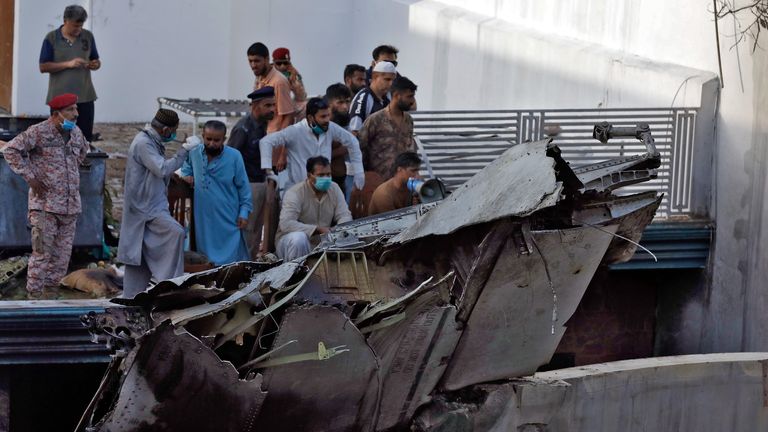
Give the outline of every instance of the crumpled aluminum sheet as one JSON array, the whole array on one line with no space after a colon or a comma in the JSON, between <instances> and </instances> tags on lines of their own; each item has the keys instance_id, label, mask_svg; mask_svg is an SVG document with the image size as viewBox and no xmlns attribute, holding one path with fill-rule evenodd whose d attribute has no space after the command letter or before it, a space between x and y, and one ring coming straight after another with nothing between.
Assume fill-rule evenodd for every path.
<instances>
[{"instance_id":1,"label":"crumpled aluminum sheet","mask_svg":"<svg viewBox=\"0 0 768 432\"><path fill-rule=\"evenodd\" d=\"M268 395L258 420L259 430L274 432L285 431L336 431L363 430L362 425L371 421L375 407L370 405L370 412L360 406L366 392L377 394L380 381L377 376L378 368L376 357L363 336L342 312L331 306L314 305L310 306L291 306L284 314L273 346L281 346L292 340L297 340L275 354L274 358L318 351L318 342L323 342L328 349L343 345L350 351L338 354L326 360L306 361L268 367L263 370L265 387Z\"/></svg>"},{"instance_id":2,"label":"crumpled aluminum sheet","mask_svg":"<svg viewBox=\"0 0 768 432\"><path fill-rule=\"evenodd\" d=\"M177 334L170 322L166 321L140 339L140 345L132 353L135 358L126 372L115 406L97 430L113 432L145 432L169 430L171 421L173 430L186 431L200 430L201 425L215 425L217 431L245 432L257 430L255 423L266 395L262 390L260 374L250 381L240 380L237 372L231 363L223 361L211 350L203 345L197 338L182 330Z\"/></svg>"},{"instance_id":3,"label":"crumpled aluminum sheet","mask_svg":"<svg viewBox=\"0 0 768 432\"><path fill-rule=\"evenodd\" d=\"M445 235L464 227L511 216L523 217L542 209L553 206L557 203L563 185L556 181L555 160L546 154L547 146L551 139L515 145L457 189L447 198L408 228L390 240L391 243L404 243L431 235Z\"/></svg>"}]
</instances>

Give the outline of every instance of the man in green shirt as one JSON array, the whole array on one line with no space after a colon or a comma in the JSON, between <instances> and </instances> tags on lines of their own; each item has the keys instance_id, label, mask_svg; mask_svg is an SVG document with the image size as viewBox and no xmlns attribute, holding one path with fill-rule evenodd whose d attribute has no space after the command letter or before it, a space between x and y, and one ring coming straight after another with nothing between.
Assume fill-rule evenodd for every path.
<instances>
[{"instance_id":1,"label":"man in green shirt","mask_svg":"<svg viewBox=\"0 0 768 432\"><path fill-rule=\"evenodd\" d=\"M76 5L72 5L65 8L63 16L63 25L47 34L42 45L39 62L40 72L49 74L49 83L46 104L56 95L70 93L75 94L78 98L77 108L79 113L77 124L87 141L92 141L94 116L94 102L97 98L91 78L91 71L100 69L101 64L93 35L90 31L83 29L83 25L87 18L87 13L83 7Z\"/></svg>"}]
</instances>

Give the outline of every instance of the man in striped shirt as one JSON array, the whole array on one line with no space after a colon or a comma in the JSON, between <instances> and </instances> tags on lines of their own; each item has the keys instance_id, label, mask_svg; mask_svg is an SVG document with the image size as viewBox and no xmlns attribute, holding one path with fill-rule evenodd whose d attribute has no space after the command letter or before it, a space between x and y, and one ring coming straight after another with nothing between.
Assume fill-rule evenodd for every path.
<instances>
[{"instance_id":1,"label":"man in striped shirt","mask_svg":"<svg viewBox=\"0 0 768 432\"><path fill-rule=\"evenodd\" d=\"M376 112L386 107L390 103L388 93L397 73L394 64L383 61L376 64L373 70L371 84L358 92L353 99L350 108L350 119L349 130L355 133L361 129L367 117Z\"/></svg>"}]
</instances>

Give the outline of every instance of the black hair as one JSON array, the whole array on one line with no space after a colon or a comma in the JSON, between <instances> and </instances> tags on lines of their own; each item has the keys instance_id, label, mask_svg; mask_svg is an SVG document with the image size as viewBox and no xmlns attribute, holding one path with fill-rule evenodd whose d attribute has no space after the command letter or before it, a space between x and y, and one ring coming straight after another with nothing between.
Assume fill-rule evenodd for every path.
<instances>
[{"instance_id":1,"label":"black hair","mask_svg":"<svg viewBox=\"0 0 768 432\"><path fill-rule=\"evenodd\" d=\"M253 43L248 49L247 53L248 56L257 56L265 58L269 58L269 50L266 45L260 42Z\"/></svg>"},{"instance_id":2,"label":"black hair","mask_svg":"<svg viewBox=\"0 0 768 432\"><path fill-rule=\"evenodd\" d=\"M328 101L323 97L312 97L307 101L306 108L306 115L315 115L319 110L329 108Z\"/></svg>"},{"instance_id":3,"label":"black hair","mask_svg":"<svg viewBox=\"0 0 768 432\"><path fill-rule=\"evenodd\" d=\"M322 156L315 156L307 159L306 165L306 169L308 174L314 174L314 168L319 165L325 167L330 165L330 161L326 157Z\"/></svg>"},{"instance_id":4,"label":"black hair","mask_svg":"<svg viewBox=\"0 0 768 432\"><path fill-rule=\"evenodd\" d=\"M421 160L417 153L408 151L410 152L404 152L397 155L395 161L393 168L393 171L395 171L399 168L404 168L419 167L422 161Z\"/></svg>"},{"instance_id":5,"label":"black hair","mask_svg":"<svg viewBox=\"0 0 768 432\"><path fill-rule=\"evenodd\" d=\"M86 21L88 15L86 11L82 6L78 5L70 5L65 8L63 15L63 20L69 20L73 21L77 23L82 23Z\"/></svg>"},{"instance_id":6,"label":"black hair","mask_svg":"<svg viewBox=\"0 0 768 432\"><path fill-rule=\"evenodd\" d=\"M373 60L377 61L381 54L391 54L397 56L399 50L395 47L391 45L380 45L373 49L372 54Z\"/></svg>"},{"instance_id":7,"label":"black hair","mask_svg":"<svg viewBox=\"0 0 768 432\"><path fill-rule=\"evenodd\" d=\"M345 85L341 83L335 83L326 88L325 99L329 101L334 100L347 98L351 98L353 96L351 90Z\"/></svg>"},{"instance_id":8,"label":"black hair","mask_svg":"<svg viewBox=\"0 0 768 432\"><path fill-rule=\"evenodd\" d=\"M209 120L204 124L203 129L204 130L209 129L213 131L217 131L226 133L227 129L226 125L222 122L218 120Z\"/></svg>"},{"instance_id":9,"label":"black hair","mask_svg":"<svg viewBox=\"0 0 768 432\"><path fill-rule=\"evenodd\" d=\"M349 77L353 76L355 72L360 72L365 73L365 67L361 65L357 64L349 64L345 67L344 72L344 78L345 80Z\"/></svg>"},{"instance_id":10,"label":"black hair","mask_svg":"<svg viewBox=\"0 0 768 432\"><path fill-rule=\"evenodd\" d=\"M400 76L395 78L390 89L391 93L401 93L407 91L412 91L416 93L417 87L408 77Z\"/></svg>"}]
</instances>

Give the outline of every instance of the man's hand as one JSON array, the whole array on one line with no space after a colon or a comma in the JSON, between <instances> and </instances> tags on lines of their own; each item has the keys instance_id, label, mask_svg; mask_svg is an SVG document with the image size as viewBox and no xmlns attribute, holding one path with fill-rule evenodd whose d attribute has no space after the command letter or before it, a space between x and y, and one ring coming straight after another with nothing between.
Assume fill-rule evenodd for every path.
<instances>
[{"instance_id":1,"label":"man's hand","mask_svg":"<svg viewBox=\"0 0 768 432\"><path fill-rule=\"evenodd\" d=\"M98 59L94 59L94 60L89 61L86 67L91 70L97 70L100 68L101 64L100 60Z\"/></svg>"},{"instance_id":2,"label":"man's hand","mask_svg":"<svg viewBox=\"0 0 768 432\"><path fill-rule=\"evenodd\" d=\"M44 196L47 191L47 187L44 183L40 181L35 178L29 180L29 185L34 195L41 198Z\"/></svg>"},{"instance_id":3,"label":"man's hand","mask_svg":"<svg viewBox=\"0 0 768 432\"><path fill-rule=\"evenodd\" d=\"M328 233L330 230L330 228L329 227L325 227L317 226L315 232L320 235Z\"/></svg>"},{"instance_id":4,"label":"man's hand","mask_svg":"<svg viewBox=\"0 0 768 432\"><path fill-rule=\"evenodd\" d=\"M244 218L240 217L238 217L237 221L237 225L238 229L242 229L241 230L246 228L248 224L248 220Z\"/></svg>"},{"instance_id":5,"label":"man's hand","mask_svg":"<svg viewBox=\"0 0 768 432\"><path fill-rule=\"evenodd\" d=\"M364 172L359 172L354 174L354 185L357 189L362 191L365 184L365 176Z\"/></svg>"},{"instance_id":6,"label":"man's hand","mask_svg":"<svg viewBox=\"0 0 768 432\"><path fill-rule=\"evenodd\" d=\"M194 177L192 176L182 176L181 179L188 184L193 187L194 187Z\"/></svg>"},{"instance_id":7,"label":"man's hand","mask_svg":"<svg viewBox=\"0 0 768 432\"><path fill-rule=\"evenodd\" d=\"M186 139L186 140L182 145L183 148L188 151L192 151L193 150L199 146L203 144L200 138L196 136L191 136Z\"/></svg>"},{"instance_id":8,"label":"man's hand","mask_svg":"<svg viewBox=\"0 0 768 432\"><path fill-rule=\"evenodd\" d=\"M71 60L67 62L69 68L74 68L72 69L81 68L86 68L89 64L89 62L84 59L78 57Z\"/></svg>"},{"instance_id":9,"label":"man's hand","mask_svg":"<svg viewBox=\"0 0 768 432\"><path fill-rule=\"evenodd\" d=\"M287 155L285 150L283 150L278 157L276 168L278 172L284 171L287 165Z\"/></svg>"}]
</instances>

